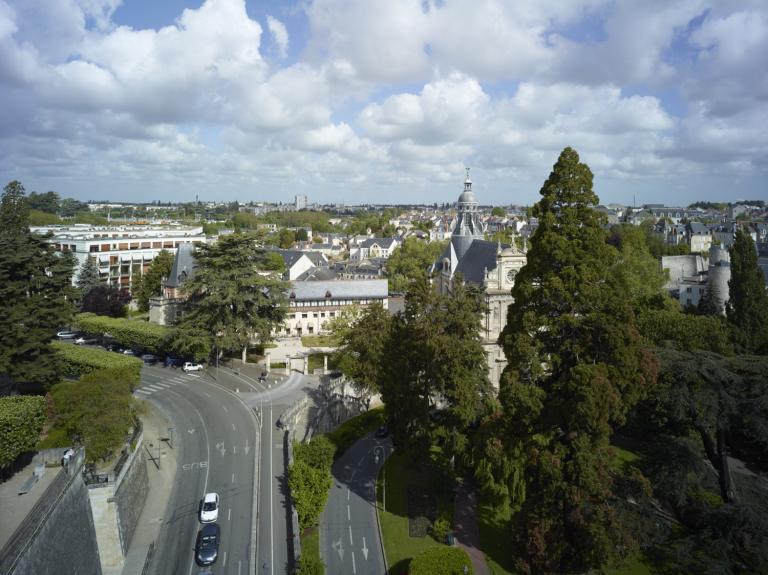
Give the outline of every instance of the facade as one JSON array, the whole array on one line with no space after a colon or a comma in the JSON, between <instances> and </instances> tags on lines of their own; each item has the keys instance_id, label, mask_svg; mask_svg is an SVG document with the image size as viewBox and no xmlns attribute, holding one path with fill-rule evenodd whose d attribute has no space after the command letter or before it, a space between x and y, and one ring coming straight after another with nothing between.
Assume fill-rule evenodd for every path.
<instances>
[{"instance_id":1,"label":"facade","mask_svg":"<svg viewBox=\"0 0 768 575\"><path fill-rule=\"evenodd\" d=\"M284 325L277 335L294 336L328 334L328 322L341 315L342 311L355 305L364 306L379 302L386 310L388 306L388 281L384 280L343 280L321 281L293 281L289 297L289 308Z\"/></svg>"},{"instance_id":2,"label":"facade","mask_svg":"<svg viewBox=\"0 0 768 575\"><path fill-rule=\"evenodd\" d=\"M149 321L162 325L174 325L180 319L185 298L181 292L181 287L186 280L193 275L195 266L194 251L194 244L182 244L178 248L170 274L162 286L162 294L158 297L150 298Z\"/></svg>"},{"instance_id":3,"label":"facade","mask_svg":"<svg viewBox=\"0 0 768 575\"><path fill-rule=\"evenodd\" d=\"M107 226L76 225L67 227L56 226L33 228L34 232L43 233L52 232L52 237L48 240L58 251L70 252L76 257L78 269L73 276L73 283L76 279L79 269L89 256L94 258L98 265L101 281L127 291L132 290L134 278L141 276L147 271L153 259L164 249L175 254L179 246L186 244L196 245L207 242L202 227L135 225Z\"/></svg>"},{"instance_id":4,"label":"facade","mask_svg":"<svg viewBox=\"0 0 768 575\"><path fill-rule=\"evenodd\" d=\"M489 378L494 388L498 390L501 374L506 366L506 359L498 339L506 324L508 307L513 301L511 291L517 274L527 261L525 252L514 246L484 240L478 207L468 172L463 191L458 200L458 212L450 243L434 267L436 288L440 293L452 294L458 273L464 282L474 284L483 290L486 308L486 314L482 321L481 338L489 369Z\"/></svg>"},{"instance_id":5,"label":"facade","mask_svg":"<svg viewBox=\"0 0 768 575\"><path fill-rule=\"evenodd\" d=\"M389 258L394 250L401 244L396 238L367 238L359 244L357 248L350 248L350 259L362 260L374 258L381 258L385 259Z\"/></svg>"}]
</instances>

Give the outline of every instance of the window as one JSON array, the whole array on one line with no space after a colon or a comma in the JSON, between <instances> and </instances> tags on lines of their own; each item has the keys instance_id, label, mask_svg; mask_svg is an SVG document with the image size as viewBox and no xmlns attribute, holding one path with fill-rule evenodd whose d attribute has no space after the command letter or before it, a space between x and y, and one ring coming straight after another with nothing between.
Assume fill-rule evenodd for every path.
<instances>
[{"instance_id":1,"label":"window","mask_svg":"<svg viewBox=\"0 0 768 575\"><path fill-rule=\"evenodd\" d=\"M302 315L302 318L306 318L309 316L307 315L309 314L305 313L300 314Z\"/></svg>"},{"instance_id":2,"label":"window","mask_svg":"<svg viewBox=\"0 0 768 575\"><path fill-rule=\"evenodd\" d=\"M309 325L311 326L308 326L308 333L312 334L313 332L313 326Z\"/></svg>"},{"instance_id":3,"label":"window","mask_svg":"<svg viewBox=\"0 0 768 575\"><path fill-rule=\"evenodd\" d=\"M326 316L325 312L321 312L320 316L321 318L325 318Z\"/></svg>"},{"instance_id":4,"label":"window","mask_svg":"<svg viewBox=\"0 0 768 575\"><path fill-rule=\"evenodd\" d=\"M313 313L313 318L317 318L318 316L318 314L317 313Z\"/></svg>"}]
</instances>

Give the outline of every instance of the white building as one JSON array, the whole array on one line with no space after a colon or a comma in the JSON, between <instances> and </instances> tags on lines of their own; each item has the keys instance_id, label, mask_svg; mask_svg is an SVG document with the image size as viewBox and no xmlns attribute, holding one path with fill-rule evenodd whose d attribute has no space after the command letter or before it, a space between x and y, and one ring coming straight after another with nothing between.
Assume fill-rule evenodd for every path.
<instances>
[{"instance_id":1,"label":"white building","mask_svg":"<svg viewBox=\"0 0 768 575\"><path fill-rule=\"evenodd\" d=\"M379 258L388 259L396 248L400 246L399 240L395 238L367 238L361 242L356 248L350 248L350 259L363 260L374 258Z\"/></svg>"},{"instance_id":2,"label":"white building","mask_svg":"<svg viewBox=\"0 0 768 575\"><path fill-rule=\"evenodd\" d=\"M83 263L90 257L97 262L102 283L109 284L128 291L132 289L134 278L143 275L153 260L163 249L175 255L178 246L186 243L195 244L207 243L202 227L130 225L110 226L94 226L86 224L76 224L72 226L33 227L32 231L43 234L50 232L54 234L48 240L58 251L71 253L77 258L77 269L73 277L73 284Z\"/></svg>"}]
</instances>

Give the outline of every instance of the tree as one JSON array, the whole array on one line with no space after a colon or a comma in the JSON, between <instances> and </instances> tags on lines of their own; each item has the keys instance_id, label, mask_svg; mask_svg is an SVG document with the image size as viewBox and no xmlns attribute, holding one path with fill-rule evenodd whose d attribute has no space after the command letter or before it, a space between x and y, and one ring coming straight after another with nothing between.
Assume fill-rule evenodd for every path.
<instances>
[{"instance_id":1,"label":"tree","mask_svg":"<svg viewBox=\"0 0 768 575\"><path fill-rule=\"evenodd\" d=\"M89 256L83 263L77 276L76 285L82 297L88 294L93 289L101 284L98 265L94 257Z\"/></svg>"},{"instance_id":2,"label":"tree","mask_svg":"<svg viewBox=\"0 0 768 575\"><path fill-rule=\"evenodd\" d=\"M389 282L389 292L405 292L411 282L420 278L427 277L429 268L437 259L445 248L446 242L426 243L416 238L406 238L402 245L395 249L386 263L386 272Z\"/></svg>"},{"instance_id":3,"label":"tree","mask_svg":"<svg viewBox=\"0 0 768 575\"><path fill-rule=\"evenodd\" d=\"M134 297L137 301L139 310L145 312L149 310L149 301L151 297L159 296L162 292L162 280L169 277L173 265L174 257L171 253L162 249L152 261L148 270L142 277L138 285L134 290Z\"/></svg>"},{"instance_id":4,"label":"tree","mask_svg":"<svg viewBox=\"0 0 768 575\"><path fill-rule=\"evenodd\" d=\"M339 344L333 358L335 363L350 380L357 393L367 401L370 396L380 390L381 372L385 359L384 354L391 324L391 315L379 304L373 304L364 309L357 317L350 317L344 314L332 322L331 329Z\"/></svg>"},{"instance_id":5,"label":"tree","mask_svg":"<svg viewBox=\"0 0 768 575\"><path fill-rule=\"evenodd\" d=\"M90 290L82 297L81 304L81 311L85 313L92 313L101 316L107 316L115 318L120 318L126 315L125 307L130 302L130 296L127 292L109 284L103 284L95 287Z\"/></svg>"},{"instance_id":6,"label":"tree","mask_svg":"<svg viewBox=\"0 0 768 575\"><path fill-rule=\"evenodd\" d=\"M9 396L0 398L0 473L14 462L17 456L26 451L33 449L43 429L46 420L45 411L45 399L41 396Z\"/></svg>"},{"instance_id":7,"label":"tree","mask_svg":"<svg viewBox=\"0 0 768 575\"><path fill-rule=\"evenodd\" d=\"M465 550L457 547L440 546L436 547L431 547L423 551L411 560L408 571L410 575L470 575L474 573L473 566L469 556Z\"/></svg>"},{"instance_id":8,"label":"tree","mask_svg":"<svg viewBox=\"0 0 768 575\"><path fill-rule=\"evenodd\" d=\"M72 312L72 297L71 276L73 272L74 260L70 254L57 254L45 238L29 231L23 186L14 180L5 187L0 208L0 308L0 373L7 373L15 383L26 389L42 390L56 382L59 377L55 357L49 344L59 328L69 323Z\"/></svg>"},{"instance_id":9,"label":"tree","mask_svg":"<svg viewBox=\"0 0 768 575\"><path fill-rule=\"evenodd\" d=\"M497 206L492 209L491 214L492 216L501 217L505 217L506 215L506 210L502 207Z\"/></svg>"},{"instance_id":10,"label":"tree","mask_svg":"<svg viewBox=\"0 0 768 575\"><path fill-rule=\"evenodd\" d=\"M751 237L744 229L738 229L736 235L735 242L729 251L731 263L731 278L729 282L729 300L726 307L726 314L729 322L733 327L737 345L744 351L768 355L768 293L763 275L757 264L757 253Z\"/></svg>"},{"instance_id":11,"label":"tree","mask_svg":"<svg viewBox=\"0 0 768 575\"><path fill-rule=\"evenodd\" d=\"M27 204L30 210L39 210L39 211L51 214L56 214L59 212L60 202L59 196L56 192L51 191L44 193L40 193L32 192L27 199Z\"/></svg>"},{"instance_id":12,"label":"tree","mask_svg":"<svg viewBox=\"0 0 768 575\"><path fill-rule=\"evenodd\" d=\"M595 208L599 201L592 189L592 173L572 148L564 149L540 192L542 197L531 212L540 221L527 254L527 263L518 274L513 289L514 303L509 307L507 324L499 339L509 363L501 378L499 396L503 409L501 438L505 446L508 478L523 476L525 497L516 519L516 540L522 568L532 573L563 573L580 572L605 565L631 544L624 528L615 519L610 500L613 479L609 441L614 425L623 423L627 412L655 379L653 356L642 351L631 304L624 292L626 282L612 269L619 258L616 249L605 241L604 218Z\"/></svg>"},{"instance_id":13,"label":"tree","mask_svg":"<svg viewBox=\"0 0 768 575\"><path fill-rule=\"evenodd\" d=\"M265 250L256 247L252 235L233 234L220 238L216 244L200 245L195 255L196 273L184 283L183 289L188 298L186 303L188 310L181 320L179 333L207 334L212 348L219 354L223 351L232 352L240 351L244 354L253 337L262 343L268 341L272 331L283 322L286 313L288 284L260 272L267 257Z\"/></svg>"},{"instance_id":14,"label":"tree","mask_svg":"<svg viewBox=\"0 0 768 575\"><path fill-rule=\"evenodd\" d=\"M613 270L619 282L623 285L624 292L636 310L653 306L664 293L664 286L667 280L666 272L662 270L658 259L651 254L647 242L647 235L640 227L629 224L622 224L611 227L608 242L617 248L618 252L613 265Z\"/></svg>"},{"instance_id":15,"label":"tree","mask_svg":"<svg viewBox=\"0 0 768 575\"><path fill-rule=\"evenodd\" d=\"M299 228L295 233L295 240L300 242L304 242L308 241L308 233L306 229L304 228Z\"/></svg>"},{"instance_id":16,"label":"tree","mask_svg":"<svg viewBox=\"0 0 768 575\"><path fill-rule=\"evenodd\" d=\"M293 231L289 229L285 228L281 229L277 237L278 245L281 248L285 249L289 249L293 248L295 243L296 237Z\"/></svg>"}]
</instances>

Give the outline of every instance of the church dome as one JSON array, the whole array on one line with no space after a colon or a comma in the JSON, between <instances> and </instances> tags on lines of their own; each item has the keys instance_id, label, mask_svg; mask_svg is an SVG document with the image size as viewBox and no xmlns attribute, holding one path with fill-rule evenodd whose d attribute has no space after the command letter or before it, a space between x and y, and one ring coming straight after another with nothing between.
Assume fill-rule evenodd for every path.
<instances>
[{"instance_id":1,"label":"church dome","mask_svg":"<svg viewBox=\"0 0 768 575\"><path fill-rule=\"evenodd\" d=\"M458 203L477 203L474 193L470 190L464 190L460 195L458 199Z\"/></svg>"}]
</instances>

